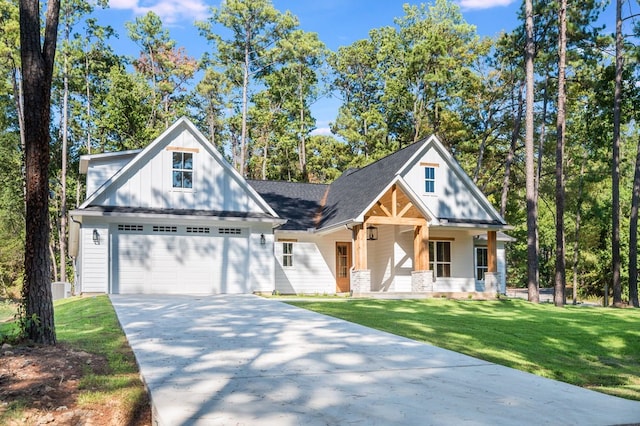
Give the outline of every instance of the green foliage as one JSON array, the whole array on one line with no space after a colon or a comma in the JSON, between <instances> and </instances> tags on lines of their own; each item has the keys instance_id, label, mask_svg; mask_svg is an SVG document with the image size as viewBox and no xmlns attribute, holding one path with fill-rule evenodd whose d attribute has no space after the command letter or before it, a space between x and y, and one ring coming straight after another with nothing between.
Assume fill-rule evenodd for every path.
<instances>
[{"instance_id":1,"label":"green foliage","mask_svg":"<svg viewBox=\"0 0 640 426\"><path fill-rule=\"evenodd\" d=\"M502 207L518 241L508 246L508 285L525 286L527 276L522 112L524 24L491 40L479 37L474 27L466 22L455 0L438 0L404 6L402 15L382 28L372 28L368 37L329 53L317 34L300 30L296 16L276 10L270 0L229 0L210 10L210 15L196 25L212 49L197 63L171 37L158 15L151 12L126 24L127 34L141 49L136 58L128 58L113 50L115 29L100 24L93 9L107 2L63 1L52 100L53 117L61 118L64 95L63 75L68 75L68 122L69 166L66 179L61 174L62 145L60 124L51 127L51 202L52 244L59 259L61 180L67 179L67 206L79 205L84 195L77 165L81 154L143 148L179 116L188 114L227 158L248 177L331 183L347 168L365 165L435 132L494 205ZM566 171L567 192L565 222L568 272L574 270L581 296L602 297L611 277L611 199L610 169L614 67L607 53L612 47L611 34L597 24L604 2L589 0L568 11L568 81ZM24 232L23 168L18 115L20 68L17 2L0 2L0 133L0 296L20 294L23 272ZM539 194L540 282L549 286L554 273L554 182L555 98L557 74L557 3L536 1L536 138L539 145ZM625 61L621 179L623 230L628 226L634 157L638 141L638 39L627 38ZM331 128L335 136L310 136L316 125L310 106L330 90L342 100ZM638 249L627 245L629 234L622 231L624 257ZM196 69L201 70L197 84L193 81ZM332 80L329 90L324 86L326 78ZM621 272L626 280L628 273L626 265Z\"/></svg>"},{"instance_id":2,"label":"green foliage","mask_svg":"<svg viewBox=\"0 0 640 426\"><path fill-rule=\"evenodd\" d=\"M602 392L630 399L640 400L640 360L637 356L640 350L640 312L632 309L613 309L582 307L567 307L559 310L551 305L536 305L520 300L478 301L459 301L440 299L408 300L350 300L343 301L287 302L297 306L424 342L506 366Z\"/></svg>"},{"instance_id":3,"label":"green foliage","mask_svg":"<svg viewBox=\"0 0 640 426\"><path fill-rule=\"evenodd\" d=\"M130 38L140 46L141 50L139 58L133 61L136 71L148 81L152 90L148 99L151 104L149 126L162 129L166 128L186 112L187 97L182 96L197 67L196 60L188 56L184 48L176 48L175 41L170 39L169 31L163 27L159 16L151 11L145 15L125 24Z\"/></svg>"}]
</instances>

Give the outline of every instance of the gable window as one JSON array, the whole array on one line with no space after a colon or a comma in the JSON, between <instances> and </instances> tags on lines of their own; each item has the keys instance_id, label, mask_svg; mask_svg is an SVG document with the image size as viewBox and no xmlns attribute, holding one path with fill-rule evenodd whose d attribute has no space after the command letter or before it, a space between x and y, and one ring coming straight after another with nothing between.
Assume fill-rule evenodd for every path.
<instances>
[{"instance_id":1,"label":"gable window","mask_svg":"<svg viewBox=\"0 0 640 426\"><path fill-rule=\"evenodd\" d=\"M476 272L476 279L480 281L484 280L484 276L488 269L488 251L487 247L476 247L476 264L475 268Z\"/></svg>"},{"instance_id":2,"label":"gable window","mask_svg":"<svg viewBox=\"0 0 640 426\"><path fill-rule=\"evenodd\" d=\"M284 267L293 267L293 242L283 242L282 261L283 268Z\"/></svg>"},{"instance_id":3,"label":"gable window","mask_svg":"<svg viewBox=\"0 0 640 426\"><path fill-rule=\"evenodd\" d=\"M436 277L451 277L451 243L448 241L430 241L429 246L430 269L436 273Z\"/></svg>"},{"instance_id":4,"label":"gable window","mask_svg":"<svg viewBox=\"0 0 640 426\"><path fill-rule=\"evenodd\" d=\"M193 185L193 154L188 152L172 152L172 176L173 188L191 189Z\"/></svg>"},{"instance_id":5,"label":"gable window","mask_svg":"<svg viewBox=\"0 0 640 426\"><path fill-rule=\"evenodd\" d=\"M434 193L435 191L435 167L427 166L428 167L424 167L425 189L425 193Z\"/></svg>"}]
</instances>

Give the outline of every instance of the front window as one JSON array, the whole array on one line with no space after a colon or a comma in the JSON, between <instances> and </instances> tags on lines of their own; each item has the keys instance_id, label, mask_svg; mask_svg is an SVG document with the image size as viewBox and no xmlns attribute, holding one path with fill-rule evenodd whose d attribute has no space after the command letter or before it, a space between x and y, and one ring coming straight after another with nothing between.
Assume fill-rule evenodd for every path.
<instances>
[{"instance_id":1,"label":"front window","mask_svg":"<svg viewBox=\"0 0 640 426\"><path fill-rule=\"evenodd\" d=\"M172 159L172 174L173 188L178 188L191 189L193 185L193 154L185 152L174 152Z\"/></svg>"},{"instance_id":2,"label":"front window","mask_svg":"<svg viewBox=\"0 0 640 426\"><path fill-rule=\"evenodd\" d=\"M484 280L484 276L488 269L488 251L487 247L476 247L476 280Z\"/></svg>"},{"instance_id":3,"label":"front window","mask_svg":"<svg viewBox=\"0 0 640 426\"><path fill-rule=\"evenodd\" d=\"M282 265L285 267L293 267L293 243L291 242L284 242L283 244Z\"/></svg>"},{"instance_id":4,"label":"front window","mask_svg":"<svg viewBox=\"0 0 640 426\"><path fill-rule=\"evenodd\" d=\"M435 191L435 168L433 167L426 167L424 168L425 176L425 193L434 193Z\"/></svg>"},{"instance_id":5,"label":"front window","mask_svg":"<svg viewBox=\"0 0 640 426\"><path fill-rule=\"evenodd\" d=\"M430 269L435 272L437 277L451 277L451 244L447 241L431 241L429 244L429 249Z\"/></svg>"}]
</instances>

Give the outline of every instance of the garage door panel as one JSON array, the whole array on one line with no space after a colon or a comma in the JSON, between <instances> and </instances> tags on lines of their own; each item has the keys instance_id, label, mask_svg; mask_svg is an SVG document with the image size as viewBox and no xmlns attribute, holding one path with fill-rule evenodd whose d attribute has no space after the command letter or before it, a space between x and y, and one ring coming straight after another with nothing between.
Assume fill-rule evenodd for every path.
<instances>
[{"instance_id":1,"label":"garage door panel","mask_svg":"<svg viewBox=\"0 0 640 426\"><path fill-rule=\"evenodd\" d=\"M139 232L133 233L119 232L114 235L114 282L111 289L113 293L202 294L229 293L245 293L250 291L250 286L246 279L248 275L248 237L243 235L166 234L155 232Z\"/></svg>"}]
</instances>

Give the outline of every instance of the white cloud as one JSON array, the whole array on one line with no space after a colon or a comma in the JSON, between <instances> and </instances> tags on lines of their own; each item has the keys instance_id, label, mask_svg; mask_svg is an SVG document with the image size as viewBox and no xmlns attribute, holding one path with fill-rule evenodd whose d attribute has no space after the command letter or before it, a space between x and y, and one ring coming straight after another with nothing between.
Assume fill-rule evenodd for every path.
<instances>
[{"instance_id":1,"label":"white cloud","mask_svg":"<svg viewBox=\"0 0 640 426\"><path fill-rule=\"evenodd\" d=\"M467 10L476 10L507 6L514 2L516 0L461 0L458 2L462 9Z\"/></svg>"},{"instance_id":2,"label":"white cloud","mask_svg":"<svg viewBox=\"0 0 640 426\"><path fill-rule=\"evenodd\" d=\"M201 0L154 0L150 1L140 0L109 0L110 8L124 10L130 10L136 15L143 15L150 11L156 13L161 19L163 24L170 25L183 21L204 20L208 14L208 6Z\"/></svg>"},{"instance_id":3,"label":"white cloud","mask_svg":"<svg viewBox=\"0 0 640 426\"><path fill-rule=\"evenodd\" d=\"M310 132L310 135L324 135L331 136L333 135L330 128L328 127L320 127L322 128L317 128Z\"/></svg>"}]
</instances>

